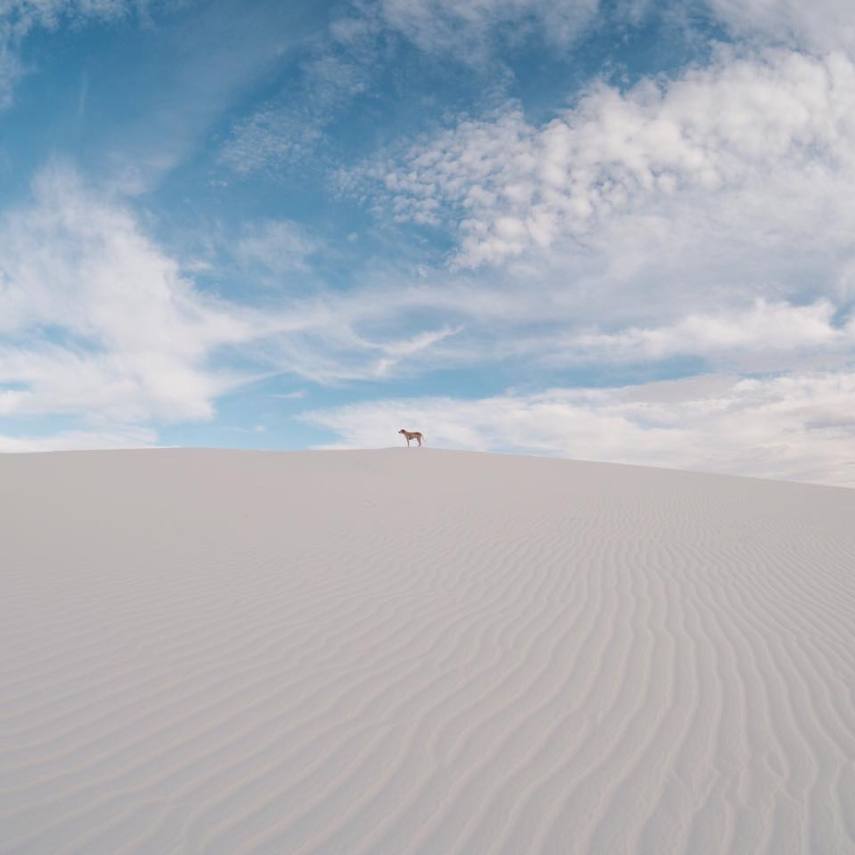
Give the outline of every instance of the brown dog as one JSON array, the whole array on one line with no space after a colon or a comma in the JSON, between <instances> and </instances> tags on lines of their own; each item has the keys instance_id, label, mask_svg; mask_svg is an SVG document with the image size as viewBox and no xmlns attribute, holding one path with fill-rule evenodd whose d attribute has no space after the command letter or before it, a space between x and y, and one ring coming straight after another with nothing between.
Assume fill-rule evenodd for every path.
<instances>
[{"instance_id":1,"label":"brown dog","mask_svg":"<svg viewBox=\"0 0 855 855\"><path fill-rule=\"evenodd\" d=\"M406 439L408 448L410 444L410 441L414 439L418 442L418 446L421 447L422 445L423 436L421 432L415 431L408 431L404 429L400 429L398 433L403 435Z\"/></svg>"}]
</instances>

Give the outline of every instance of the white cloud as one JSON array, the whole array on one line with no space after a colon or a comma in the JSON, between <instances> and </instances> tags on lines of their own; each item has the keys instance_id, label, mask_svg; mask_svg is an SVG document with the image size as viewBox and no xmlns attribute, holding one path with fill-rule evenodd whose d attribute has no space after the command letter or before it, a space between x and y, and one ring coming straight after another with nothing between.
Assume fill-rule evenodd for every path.
<instances>
[{"instance_id":1,"label":"white cloud","mask_svg":"<svg viewBox=\"0 0 855 855\"><path fill-rule=\"evenodd\" d=\"M375 364L373 373L377 377L383 377L391 374L405 359L419 355L430 350L436 345L457 334L461 331L462 327L443 327L443 328L421 332L406 338L384 342L380 347L382 354Z\"/></svg>"},{"instance_id":2,"label":"white cloud","mask_svg":"<svg viewBox=\"0 0 855 855\"><path fill-rule=\"evenodd\" d=\"M241 264L250 267L259 267L272 274L280 276L295 272L304 272L309 269L308 258L320 249L320 242L308 233L306 229L299 224L289 220L268 220L252 224L247 228L233 250L236 257Z\"/></svg>"},{"instance_id":3,"label":"white cloud","mask_svg":"<svg viewBox=\"0 0 855 855\"><path fill-rule=\"evenodd\" d=\"M631 366L632 370L666 360L701 359L705 370L752 372L812 367L817 370L845 367L855 356L855 319L825 298L805 305L759 297L752 301L730 293L726 301L714 292L704 300L693 292L666 309L668 294L654 294L639 304L637 291L645 292L649 270L641 283L623 284L610 277L608 269L592 273L584 288L562 292L563 281L520 281L506 275L468 277L457 274L434 278L422 284L377 285L295 302L288 335L278 341L276 360L308 378L324 383L398 375L414 376L434 370L468 366L499 366L509 361L532 377L547 377L567 368ZM420 331L405 336L401 331L416 326ZM592 283L603 291L598 295L588 290ZM686 310L694 302L703 308ZM669 280L662 290L675 287Z\"/></svg>"},{"instance_id":4,"label":"white cloud","mask_svg":"<svg viewBox=\"0 0 855 855\"><path fill-rule=\"evenodd\" d=\"M407 316L407 298L396 302L394 293L357 289L350 293L325 293L313 298L295 300L277 314L265 319L271 335L259 346L259 352L268 364L279 366L281 370L320 384L339 384L355 380L384 379L405 374L420 373L436 365L444 343L458 334L462 328L446 324L428 325L412 321Z\"/></svg>"},{"instance_id":5,"label":"white cloud","mask_svg":"<svg viewBox=\"0 0 855 855\"><path fill-rule=\"evenodd\" d=\"M311 296L277 297L254 305L215 298L201 290L176 261L144 233L129 206L91 191L70 169L55 166L43 172L34 185L32 202L0 215L0 417L59 415L87 420L103 435L107 426L121 434L130 425L211 419L218 396L258 377L283 372L325 383L386 376L402 371L456 332L455 328L389 325L385 308L354 295L318 292ZM269 222L252 233L240 247L248 261L273 267L293 264L316 244L312 237L284 222Z\"/></svg>"},{"instance_id":6,"label":"white cloud","mask_svg":"<svg viewBox=\"0 0 855 855\"><path fill-rule=\"evenodd\" d=\"M855 45L855 7L850 0L814 0L810 3L803 0L707 0L714 14L728 26L735 35L753 37L763 41L789 45L820 52L838 49L852 49Z\"/></svg>"},{"instance_id":7,"label":"white cloud","mask_svg":"<svg viewBox=\"0 0 855 855\"><path fill-rule=\"evenodd\" d=\"M144 8L146 0L66 0L4 0L0 5L0 108L8 107L11 102L14 86L27 70L20 56L21 44L34 29L55 29L64 21L77 23L90 19L114 19Z\"/></svg>"},{"instance_id":8,"label":"white cloud","mask_svg":"<svg viewBox=\"0 0 855 855\"><path fill-rule=\"evenodd\" d=\"M784 303L769 303L759 298L751 307L735 311L720 311L714 314L691 314L670 325L650 328L632 327L614 333L594 332L581 333L565 340L557 358L640 363L683 355L705 356L720 362L725 361L734 366L746 367L746 360L771 358L780 369L782 359L794 359L802 364L808 355L842 353L846 358L855 347L855 320L850 319L844 324L834 324L835 308L827 299L800 307Z\"/></svg>"},{"instance_id":9,"label":"white cloud","mask_svg":"<svg viewBox=\"0 0 855 855\"><path fill-rule=\"evenodd\" d=\"M301 81L298 86L291 85L280 95L270 100L234 126L220 154L221 161L238 173L245 174L267 168L279 168L297 163L305 164L324 139L327 126L336 118L337 112L367 88L372 71L370 64L358 49L345 59L330 53L322 53L303 64Z\"/></svg>"},{"instance_id":10,"label":"white cloud","mask_svg":"<svg viewBox=\"0 0 855 855\"><path fill-rule=\"evenodd\" d=\"M470 120L368 169L378 206L400 219L448 228L458 240L447 275L405 295L415 304L432 308L466 330L449 345L460 362L514 358L535 370L569 364L642 364L681 357L700 357L711 372L841 368L851 363L855 350L851 318L855 294L855 253L850 236L855 228L855 65L840 54L819 59L783 50L752 58L724 50L709 69L691 69L674 82L647 82L625 93L597 85L557 119L542 126L530 125L515 108L483 120Z\"/></svg>"},{"instance_id":11,"label":"white cloud","mask_svg":"<svg viewBox=\"0 0 855 855\"><path fill-rule=\"evenodd\" d=\"M531 125L515 107L493 118L466 121L434 138L411 147L400 159L372 164L356 176L369 178L392 205L397 219L428 224L447 224L458 229L459 250L454 261L465 267L499 263L568 239L583 242L615 217L663 215L675 221L682 212L681 205L738 205L737 216L772 215L774 228L784 216L792 216L800 229L826 193L839 204L855 179L855 65L840 54L818 59L786 51L773 51L749 60L724 51L712 68L688 70L680 79L661 85L648 79L624 94L604 85L593 86L575 106L544 126ZM808 204L795 205L789 194L795 187L808 192ZM759 221L760 240L767 224Z\"/></svg>"},{"instance_id":12,"label":"white cloud","mask_svg":"<svg viewBox=\"0 0 855 855\"><path fill-rule=\"evenodd\" d=\"M293 400L304 399L307 393L305 389L299 389L286 393L274 393L269 396L273 398L287 400Z\"/></svg>"},{"instance_id":13,"label":"white cloud","mask_svg":"<svg viewBox=\"0 0 855 855\"><path fill-rule=\"evenodd\" d=\"M595 20L600 0L477 0L463 3L452 0L381 0L377 2L358 2L340 7L331 20L327 40L320 40L313 55L300 66L298 80L235 124L220 152L220 161L241 175L267 169L281 170L298 164L305 168L330 139L329 129L343 110L380 78L378 72L395 55L387 41L389 33L396 34L425 52L449 54L459 63L479 63L494 55L496 37L505 42L521 39L526 34L537 35L554 48L565 48Z\"/></svg>"},{"instance_id":14,"label":"white cloud","mask_svg":"<svg viewBox=\"0 0 855 855\"><path fill-rule=\"evenodd\" d=\"M742 379L726 376L711 376L614 389L559 389L528 395L510 393L486 399L417 398L371 402L303 414L308 423L333 431L342 439L335 447L373 447L390 445L399 426L424 431L428 445L483 451L516 451L604 461L700 470L855 486L855 374L850 372L797 374L765 379Z\"/></svg>"},{"instance_id":15,"label":"white cloud","mask_svg":"<svg viewBox=\"0 0 855 855\"><path fill-rule=\"evenodd\" d=\"M221 153L222 162L239 173L246 174L272 165L277 166L302 161L310 155L322 138L324 126L327 120L325 116L306 116L288 106L271 103L261 108L235 125Z\"/></svg>"},{"instance_id":16,"label":"white cloud","mask_svg":"<svg viewBox=\"0 0 855 855\"><path fill-rule=\"evenodd\" d=\"M128 114L123 122L85 122L94 139L99 139L100 175L124 194L141 194L151 189L159 180L202 142L206 133L246 91L306 35L307 27L295 25L293 10L286 4L198 3L191 0L0 0L0 110L13 104L15 84L25 75L39 70L27 50L27 39L35 34L123 20L151 24L153 17L169 23L151 34L157 45L158 62L138 64L136 73L114 85L131 87L122 94L134 102L135 115ZM235 156L257 157L261 140L250 125L245 145ZM89 90L89 72L84 70L78 101L78 121L83 125ZM193 15L174 14L194 4L198 6ZM35 56L45 58L44 48Z\"/></svg>"},{"instance_id":17,"label":"white cloud","mask_svg":"<svg viewBox=\"0 0 855 855\"><path fill-rule=\"evenodd\" d=\"M600 0L493 0L473 0L463 3L452 0L380 0L379 7L382 18L387 26L401 33L420 48L427 51L456 51L458 60L467 61L486 47L487 40L499 34L515 40L527 32L535 32L554 46L566 47L592 22L598 10Z\"/></svg>"},{"instance_id":18,"label":"white cloud","mask_svg":"<svg viewBox=\"0 0 855 855\"><path fill-rule=\"evenodd\" d=\"M855 485L854 422L847 417L855 400L853 304L855 260L850 237L855 227L855 65L842 53L816 57L782 49L752 55L722 48L709 68L691 68L674 81L647 81L626 92L597 84L552 122L534 126L513 105L488 118L467 120L351 177L397 220L447 228L458 239L449 273L426 284L352 296L341 310L349 317L385 312L390 320L420 309L433 311L460 330L424 355L429 365L485 362L515 356L531 365L547 362L640 363L699 355L713 371L785 370L777 376L757 378L718 374L683 381L615 389L565 389L468 401L432 397L382 401L307 413L307 421L336 432L346 446L387 445L399 426L423 428L431 444L487 450L512 450Z\"/></svg>"},{"instance_id":19,"label":"white cloud","mask_svg":"<svg viewBox=\"0 0 855 855\"><path fill-rule=\"evenodd\" d=\"M682 384L607 391L567 390L470 402L416 399L312 414L354 444L384 444L389 422L423 423L438 442L468 447L521 449L611 459L831 480L832 459L844 460L852 431L838 419L851 402L855 285L855 207L855 65L845 51L814 56L778 48L751 54L744 47L719 50L709 67L686 69L676 80L647 80L625 92L598 83L546 123L533 123L512 103L492 115L466 120L350 176L398 220L449 229L456 243L448 268L419 278L387 269L338 292L314 282L312 293L244 293L263 307L213 299L143 230L129 206L94 194L61 169L41 177L33 205L7 212L0 222L0 415L97 413L98 429L63 436L68 443L123 434L124 425L211 417L217 396L254 375L283 371L320 383L341 383L514 358L532 370L581 363L636 363L695 356L717 372L780 369L797 373L772 380L704 379ZM598 3L552 3L539 0L382 0L362 16L333 22L334 51L327 45L304 65L300 96L275 98L237 126L220 156L239 172L301 160L314 151L342 106L367 90L381 27L392 29L430 53L466 50L474 61L506 40L535 34L564 49L592 22ZM816 50L848 46L845 9L830 2L821 27L791 2L710 3L733 32ZM273 219L240 232L231 251L245 283L308 273L321 243L294 222ZM4 7L22 10L18 31L0 14L0 60L16 61L21 41L34 27L56 27L63 19L123 15L122 3L49 0ZM201 39L199 80L181 91L231 91L256 74L253 62L208 81L208 39ZM240 375L218 368L220 354L237 352L244 370ZM192 128L207 127L214 107L197 108ZM177 158L155 149L147 155L168 165ZM174 125L168 111L153 132Z\"/></svg>"},{"instance_id":20,"label":"white cloud","mask_svg":"<svg viewBox=\"0 0 855 855\"><path fill-rule=\"evenodd\" d=\"M88 193L70 171L55 167L38 178L33 205L5 213L0 223L0 382L8 387L0 399L0 409L6 414L37 413L97 413L100 419L131 422L210 417L212 399L231 385L236 378L208 370L207 361L216 348L249 340L254 335L250 319L199 292L182 275L177 265L141 232L130 211Z\"/></svg>"}]
</instances>

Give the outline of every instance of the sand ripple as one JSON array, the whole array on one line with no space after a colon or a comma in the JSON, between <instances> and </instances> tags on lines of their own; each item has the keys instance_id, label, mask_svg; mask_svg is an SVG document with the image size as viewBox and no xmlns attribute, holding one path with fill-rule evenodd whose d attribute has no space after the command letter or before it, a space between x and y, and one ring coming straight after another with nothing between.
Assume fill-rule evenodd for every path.
<instances>
[{"instance_id":1,"label":"sand ripple","mask_svg":"<svg viewBox=\"0 0 855 855\"><path fill-rule=\"evenodd\" d=\"M0 586L0 853L224 853L509 853L751 853L855 853L855 491L594 464L403 449L378 452L273 454L185 451L83 453L0 457L0 500L3 565Z\"/></svg>"}]
</instances>

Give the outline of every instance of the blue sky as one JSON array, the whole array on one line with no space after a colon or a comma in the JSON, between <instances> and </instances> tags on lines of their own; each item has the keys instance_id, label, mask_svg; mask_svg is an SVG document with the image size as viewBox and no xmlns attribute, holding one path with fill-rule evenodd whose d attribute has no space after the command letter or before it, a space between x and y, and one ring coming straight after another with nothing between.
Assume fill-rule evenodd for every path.
<instances>
[{"instance_id":1,"label":"blue sky","mask_svg":"<svg viewBox=\"0 0 855 855\"><path fill-rule=\"evenodd\" d=\"M472 0L357 0L324 3L200 0L13 0L0 4L0 450L194 445L284 449L391 445L400 426L423 430L433 446L555 455L855 485L855 251L855 10L845 0L672 0Z\"/></svg>"}]
</instances>

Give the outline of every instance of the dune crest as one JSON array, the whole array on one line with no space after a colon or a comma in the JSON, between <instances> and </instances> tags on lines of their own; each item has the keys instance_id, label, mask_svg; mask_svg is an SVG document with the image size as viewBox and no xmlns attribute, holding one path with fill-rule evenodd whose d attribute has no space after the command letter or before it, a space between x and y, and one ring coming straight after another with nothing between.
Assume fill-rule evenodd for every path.
<instances>
[{"instance_id":1,"label":"dune crest","mask_svg":"<svg viewBox=\"0 0 855 855\"><path fill-rule=\"evenodd\" d=\"M468 853L852 853L855 839L855 491L602 464L444 452L424 448L357 452L257 453L181 450L0 456L0 504L3 564L0 598L0 852L7 853Z\"/></svg>"}]
</instances>

